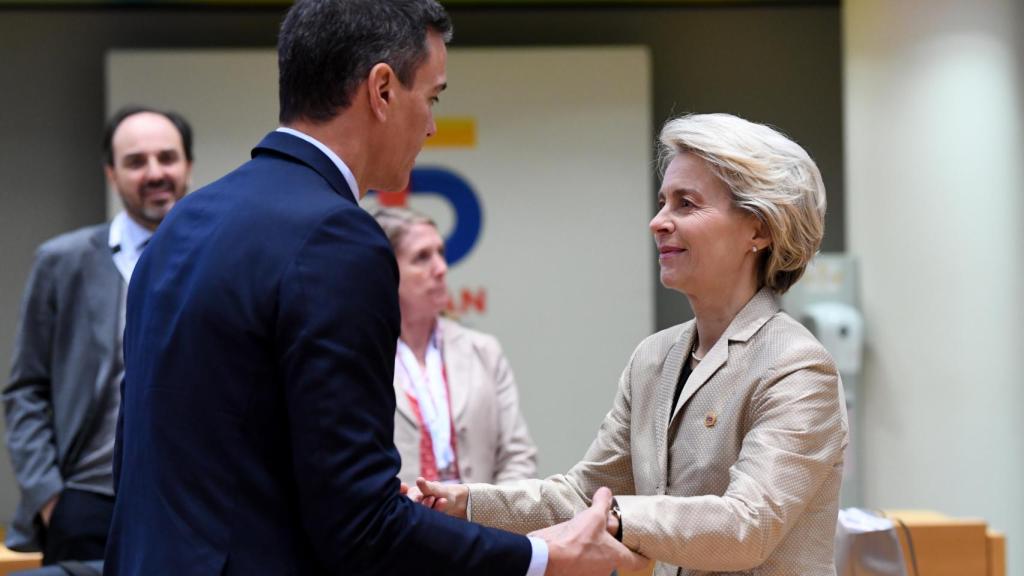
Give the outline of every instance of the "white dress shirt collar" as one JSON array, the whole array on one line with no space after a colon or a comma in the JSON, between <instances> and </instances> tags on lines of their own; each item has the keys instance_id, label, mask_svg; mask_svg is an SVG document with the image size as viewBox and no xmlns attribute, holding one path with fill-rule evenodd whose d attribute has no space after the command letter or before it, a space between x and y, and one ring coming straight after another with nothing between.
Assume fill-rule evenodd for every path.
<instances>
[{"instance_id":1,"label":"white dress shirt collar","mask_svg":"<svg viewBox=\"0 0 1024 576\"><path fill-rule=\"evenodd\" d=\"M126 212L122 211L115 216L111 223L108 238L108 244L112 251L114 263L127 284L130 280L131 275L145 245L152 236L153 232L134 221Z\"/></svg>"},{"instance_id":2,"label":"white dress shirt collar","mask_svg":"<svg viewBox=\"0 0 1024 576\"><path fill-rule=\"evenodd\" d=\"M320 141L307 134L289 127L280 127L275 131L286 133L292 135L310 143L315 146L327 156L337 167L345 179L357 203L358 204L360 192L354 175L349 168L337 154Z\"/></svg>"}]
</instances>

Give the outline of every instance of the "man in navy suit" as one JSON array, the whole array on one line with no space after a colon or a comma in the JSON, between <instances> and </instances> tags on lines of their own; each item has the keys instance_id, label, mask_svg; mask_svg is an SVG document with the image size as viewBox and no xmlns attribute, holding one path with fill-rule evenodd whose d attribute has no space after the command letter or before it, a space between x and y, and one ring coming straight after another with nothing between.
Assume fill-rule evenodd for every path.
<instances>
[{"instance_id":1,"label":"man in navy suit","mask_svg":"<svg viewBox=\"0 0 1024 576\"><path fill-rule=\"evenodd\" d=\"M280 116L282 127L266 136L245 165L180 202L155 235L134 273L128 296L124 379L116 465L117 495L106 565L107 575L316 574L608 574L616 564L634 568L640 561L606 532L611 495L603 489L591 507L565 526L528 538L453 520L416 504L400 494L398 454L392 442L395 401L392 384L395 348L400 330L396 264L383 230L355 202L369 189L404 189L418 151L435 129L431 108L445 86L446 41L452 28L446 13L434 0L298 0L286 17L279 34Z\"/></svg>"}]
</instances>

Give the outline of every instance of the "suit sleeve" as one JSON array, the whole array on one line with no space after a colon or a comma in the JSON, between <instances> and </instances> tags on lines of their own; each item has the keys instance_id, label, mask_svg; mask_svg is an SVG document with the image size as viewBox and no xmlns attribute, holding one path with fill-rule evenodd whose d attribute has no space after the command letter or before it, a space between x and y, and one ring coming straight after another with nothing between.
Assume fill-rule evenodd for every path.
<instances>
[{"instance_id":1,"label":"suit sleeve","mask_svg":"<svg viewBox=\"0 0 1024 576\"><path fill-rule=\"evenodd\" d=\"M23 504L31 516L35 516L45 503L62 490L63 482L58 466L51 396L51 360L58 307L53 267L55 256L41 249L37 254L28 280L22 302L10 379L3 393L7 434L6 441L15 475L22 493Z\"/></svg>"},{"instance_id":2,"label":"suit sleeve","mask_svg":"<svg viewBox=\"0 0 1024 576\"><path fill-rule=\"evenodd\" d=\"M591 504L591 497L599 487L609 487L614 495L635 493L630 448L631 378L632 358L620 378L612 409L607 413L593 442L582 460L564 475L555 475L542 480L527 480L504 486L494 486L483 484L469 484L471 521L522 533L526 533L566 521Z\"/></svg>"},{"instance_id":3,"label":"suit sleeve","mask_svg":"<svg viewBox=\"0 0 1024 576\"><path fill-rule=\"evenodd\" d=\"M702 571L747 571L764 563L826 481L842 463L842 455L847 440L842 391L834 365L823 349L794 346L776 363L776 367L764 376L751 402L750 427L744 436L738 460L730 469L730 483L722 496L625 496L619 498L624 526L624 544L646 556L666 563Z\"/></svg>"},{"instance_id":4,"label":"suit sleeve","mask_svg":"<svg viewBox=\"0 0 1024 576\"><path fill-rule=\"evenodd\" d=\"M399 458L393 442L395 400L392 380L399 321L397 299L397 269L387 242L376 223L365 213L348 209L327 216L310 234L280 284L277 337L292 445L293 470L302 520L316 554L328 572L352 574L438 574L471 573L520 576L526 573L532 548L526 538L465 523L424 508L399 495Z\"/></svg>"},{"instance_id":5,"label":"suit sleeve","mask_svg":"<svg viewBox=\"0 0 1024 576\"><path fill-rule=\"evenodd\" d=\"M530 436L526 424L519 407L518 389L510 366L498 343L494 339L493 344L496 355L494 378L497 400L499 438L497 451L494 483L501 484L534 477L536 472L537 449Z\"/></svg>"}]
</instances>

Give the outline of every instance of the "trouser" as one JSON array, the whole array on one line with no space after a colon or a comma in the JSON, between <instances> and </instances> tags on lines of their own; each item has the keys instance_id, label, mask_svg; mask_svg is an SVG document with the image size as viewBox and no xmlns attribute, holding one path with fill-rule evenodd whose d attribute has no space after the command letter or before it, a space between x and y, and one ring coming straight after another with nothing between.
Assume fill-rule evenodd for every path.
<instances>
[{"instance_id":1,"label":"trouser","mask_svg":"<svg viewBox=\"0 0 1024 576\"><path fill-rule=\"evenodd\" d=\"M114 497L81 490L69 488L62 491L50 519L49 525L41 531L43 558L43 565L52 564L66 560L95 560L103 558L114 505Z\"/></svg>"}]
</instances>

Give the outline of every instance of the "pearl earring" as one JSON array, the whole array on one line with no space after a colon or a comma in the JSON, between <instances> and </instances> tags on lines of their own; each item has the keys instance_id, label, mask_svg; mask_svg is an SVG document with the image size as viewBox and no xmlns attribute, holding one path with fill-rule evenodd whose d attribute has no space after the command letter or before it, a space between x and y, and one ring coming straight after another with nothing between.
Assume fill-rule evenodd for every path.
<instances>
[{"instance_id":1,"label":"pearl earring","mask_svg":"<svg viewBox=\"0 0 1024 576\"><path fill-rule=\"evenodd\" d=\"M752 252L755 253L758 251L757 245L752 247Z\"/></svg>"}]
</instances>

